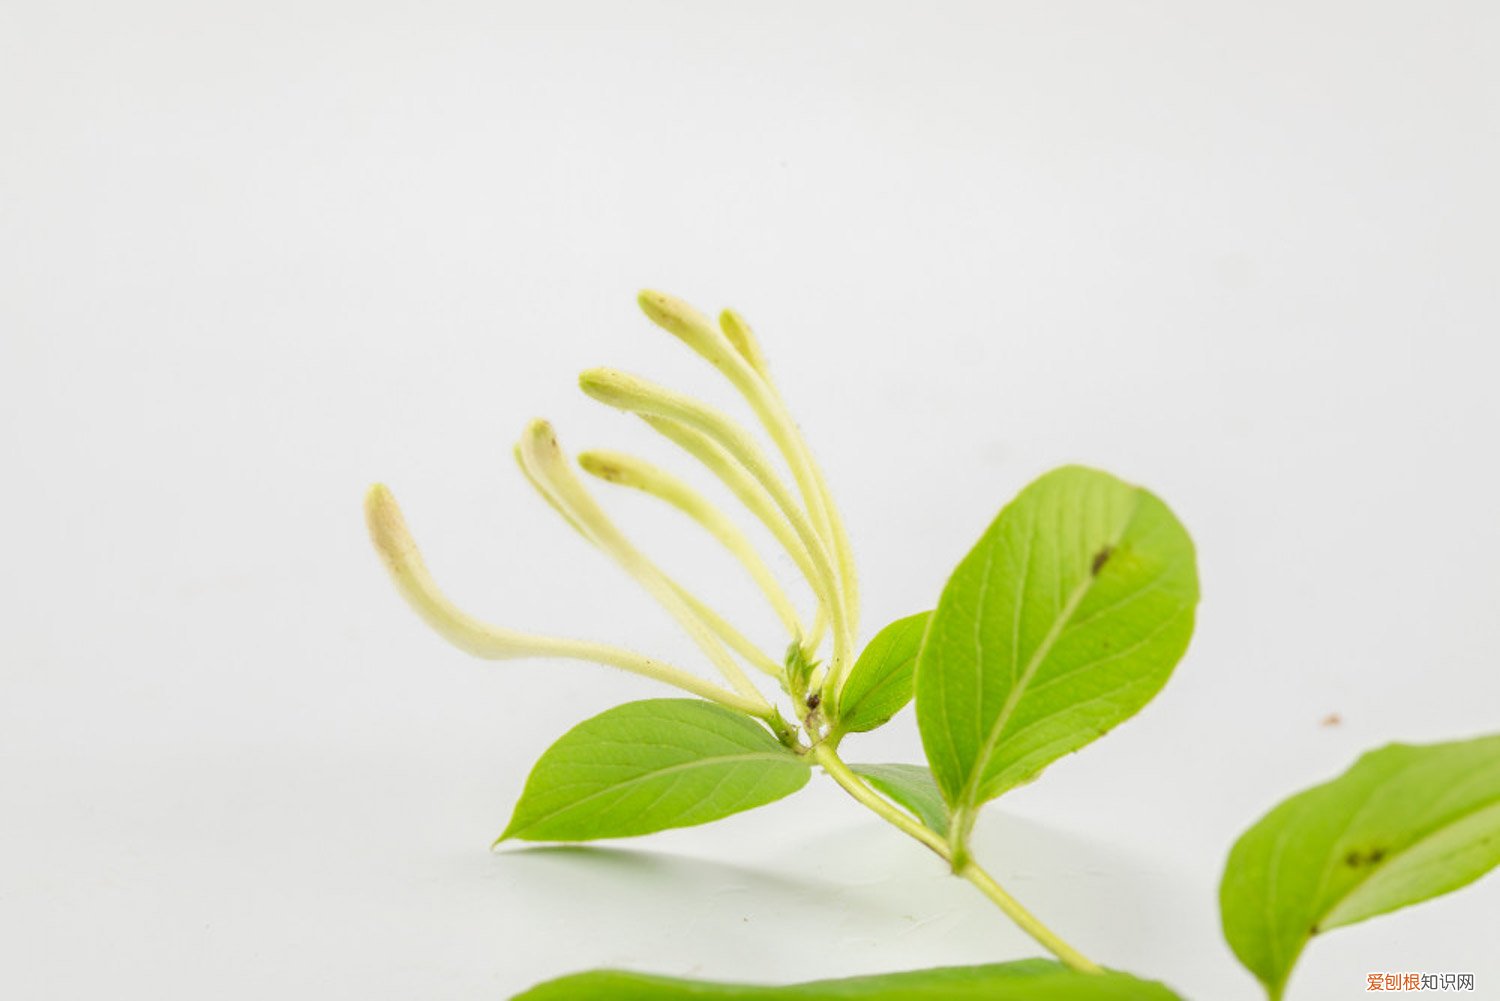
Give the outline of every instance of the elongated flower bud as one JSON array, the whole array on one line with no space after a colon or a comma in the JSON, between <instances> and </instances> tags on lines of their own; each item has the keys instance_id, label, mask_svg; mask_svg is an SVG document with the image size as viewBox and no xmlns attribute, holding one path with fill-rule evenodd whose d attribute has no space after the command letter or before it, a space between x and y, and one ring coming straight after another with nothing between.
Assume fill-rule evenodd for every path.
<instances>
[{"instance_id":1,"label":"elongated flower bud","mask_svg":"<svg viewBox=\"0 0 1500 1001\"><path fill-rule=\"evenodd\" d=\"M461 611L446 598L434 583L394 496L386 486L378 483L368 491L365 501L365 513L371 539L399 592L411 607L437 632L456 646L476 656L491 659L505 659L553 652L526 634L490 626Z\"/></svg>"},{"instance_id":2,"label":"elongated flower bud","mask_svg":"<svg viewBox=\"0 0 1500 1001\"><path fill-rule=\"evenodd\" d=\"M685 514L714 536L745 568L763 592L783 623L794 637L803 636L803 629L795 609L778 582L743 533L713 504L678 478L633 456L617 452L600 450L580 453L576 461L588 473L606 481L644 492L669 504Z\"/></svg>"},{"instance_id":3,"label":"elongated flower bud","mask_svg":"<svg viewBox=\"0 0 1500 1001\"><path fill-rule=\"evenodd\" d=\"M742 712L761 716L769 708L762 698L730 692L682 670L632 652L604 644L523 633L493 626L458 610L435 586L390 489L378 483L368 491L365 501L366 522L375 547L402 596L432 628L459 649L484 659L499 660L529 657L551 657L594 662L619 668L658 680Z\"/></svg>"},{"instance_id":4,"label":"elongated flower bud","mask_svg":"<svg viewBox=\"0 0 1500 1001\"><path fill-rule=\"evenodd\" d=\"M519 445L523 467L527 473L560 507L563 513L589 538L648 590L679 622L725 677L744 696L759 699L759 694L717 637L710 623L703 620L676 590L672 582L647 558L628 541L573 473L550 425L545 420L534 420L525 428Z\"/></svg>"}]
</instances>

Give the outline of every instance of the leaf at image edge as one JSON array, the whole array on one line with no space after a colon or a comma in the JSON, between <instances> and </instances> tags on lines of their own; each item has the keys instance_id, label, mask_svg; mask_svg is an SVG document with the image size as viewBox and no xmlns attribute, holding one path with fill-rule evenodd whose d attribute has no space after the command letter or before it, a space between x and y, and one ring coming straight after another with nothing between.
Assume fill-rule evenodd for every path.
<instances>
[{"instance_id":1,"label":"leaf at image edge","mask_svg":"<svg viewBox=\"0 0 1500 1001\"><path fill-rule=\"evenodd\" d=\"M1240 962L1263 983L1272 998L1279 998L1300 954L1314 935L1414 904L1470 884L1500 864L1500 735L1429 745L1392 744L1361 756L1344 774L1285 799L1239 838L1229 854L1219 892L1224 933Z\"/></svg>"},{"instance_id":2,"label":"leaf at image edge","mask_svg":"<svg viewBox=\"0 0 1500 1001\"><path fill-rule=\"evenodd\" d=\"M540 984L514 997L512 1001L790 1001L1183 1001L1161 984L1110 971L1100 974L1078 973L1050 960L1033 959L985 966L950 967L778 986L715 983L608 970L576 974Z\"/></svg>"}]
</instances>

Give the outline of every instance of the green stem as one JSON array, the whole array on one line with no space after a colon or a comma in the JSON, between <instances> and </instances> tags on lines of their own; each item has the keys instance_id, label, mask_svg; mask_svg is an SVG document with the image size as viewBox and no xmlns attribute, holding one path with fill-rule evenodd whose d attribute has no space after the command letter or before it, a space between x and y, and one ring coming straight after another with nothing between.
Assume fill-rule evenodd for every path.
<instances>
[{"instance_id":1,"label":"green stem","mask_svg":"<svg viewBox=\"0 0 1500 1001\"><path fill-rule=\"evenodd\" d=\"M855 799L893 825L926 846L945 860L949 860L948 847L943 837L890 803L860 779L826 742L819 742L812 750L812 756L832 779Z\"/></svg>"},{"instance_id":2,"label":"green stem","mask_svg":"<svg viewBox=\"0 0 1500 1001\"><path fill-rule=\"evenodd\" d=\"M799 743L797 739L797 731L789 725L780 712L773 707L769 714L759 716L769 727L780 743L789 749L800 753Z\"/></svg>"},{"instance_id":3,"label":"green stem","mask_svg":"<svg viewBox=\"0 0 1500 1001\"><path fill-rule=\"evenodd\" d=\"M855 799L885 820L923 844L952 866L953 860L950 846L945 838L907 814L873 790L847 765L827 743L820 743L812 749L812 756L831 778ZM955 874L967 880L983 893L1026 933L1070 968L1081 972L1100 973L1102 969L1062 939L1027 910L974 861L966 860L954 868Z\"/></svg>"},{"instance_id":4,"label":"green stem","mask_svg":"<svg viewBox=\"0 0 1500 1001\"><path fill-rule=\"evenodd\" d=\"M971 883L993 902L1024 931L1066 965L1075 970L1090 973L1102 973L1102 969L1083 955L1052 931L1011 896L984 870L971 860L963 865L957 874Z\"/></svg>"}]
</instances>

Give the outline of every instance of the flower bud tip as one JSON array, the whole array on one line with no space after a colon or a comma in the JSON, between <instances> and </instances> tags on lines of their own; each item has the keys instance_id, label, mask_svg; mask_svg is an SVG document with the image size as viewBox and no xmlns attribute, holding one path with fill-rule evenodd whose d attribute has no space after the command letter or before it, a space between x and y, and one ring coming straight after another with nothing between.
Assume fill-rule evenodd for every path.
<instances>
[{"instance_id":1,"label":"flower bud tip","mask_svg":"<svg viewBox=\"0 0 1500 1001\"><path fill-rule=\"evenodd\" d=\"M629 383L629 377L616 370L605 368L594 368L582 372L579 377L579 385L583 392L593 398L610 405L617 405L626 397L623 393Z\"/></svg>"},{"instance_id":2,"label":"flower bud tip","mask_svg":"<svg viewBox=\"0 0 1500 1001\"><path fill-rule=\"evenodd\" d=\"M602 453L596 452L582 452L577 457L578 465L591 475L610 482L621 483L626 477L626 471L617 463Z\"/></svg>"},{"instance_id":3,"label":"flower bud tip","mask_svg":"<svg viewBox=\"0 0 1500 1001\"><path fill-rule=\"evenodd\" d=\"M407 564L415 550L415 546L399 506L389 488L382 484L377 483L368 490L364 503L367 525L371 539L378 553L387 566L395 570Z\"/></svg>"},{"instance_id":4,"label":"flower bud tip","mask_svg":"<svg viewBox=\"0 0 1500 1001\"><path fill-rule=\"evenodd\" d=\"M636 297L640 308L652 322L690 345L701 353L714 351L717 333L707 317L683 300L655 290L644 290Z\"/></svg>"}]
</instances>

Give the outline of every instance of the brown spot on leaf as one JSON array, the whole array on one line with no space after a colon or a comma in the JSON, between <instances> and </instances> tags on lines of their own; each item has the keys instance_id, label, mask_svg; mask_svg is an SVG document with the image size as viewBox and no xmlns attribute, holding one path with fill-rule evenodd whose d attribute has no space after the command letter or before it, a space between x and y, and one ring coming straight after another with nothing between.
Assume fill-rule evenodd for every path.
<instances>
[{"instance_id":1,"label":"brown spot on leaf","mask_svg":"<svg viewBox=\"0 0 1500 1001\"><path fill-rule=\"evenodd\" d=\"M1344 860L1345 864L1351 868L1358 868L1378 865L1386 856L1386 850L1382 847L1375 847L1363 852L1357 850L1349 851Z\"/></svg>"},{"instance_id":2,"label":"brown spot on leaf","mask_svg":"<svg viewBox=\"0 0 1500 1001\"><path fill-rule=\"evenodd\" d=\"M1106 545L1099 550L1093 558L1091 566L1091 575L1097 576L1111 556L1113 552L1112 546Z\"/></svg>"}]
</instances>

